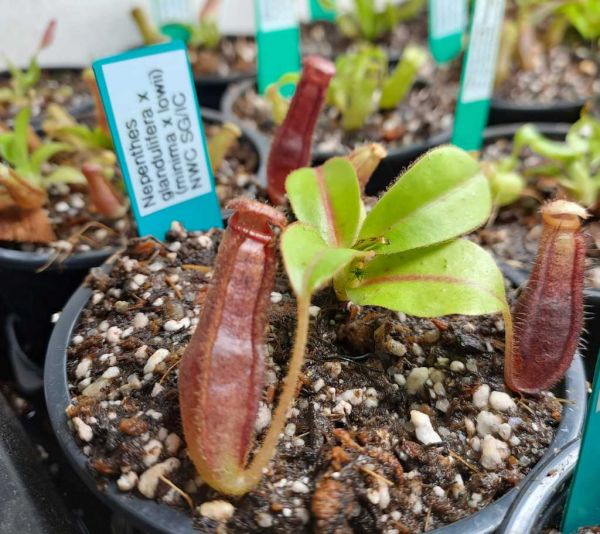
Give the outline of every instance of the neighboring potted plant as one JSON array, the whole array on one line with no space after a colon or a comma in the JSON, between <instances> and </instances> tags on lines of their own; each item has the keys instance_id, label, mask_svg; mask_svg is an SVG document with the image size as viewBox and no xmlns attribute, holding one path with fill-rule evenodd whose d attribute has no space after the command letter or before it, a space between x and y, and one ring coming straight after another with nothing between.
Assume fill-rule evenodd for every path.
<instances>
[{"instance_id":1,"label":"neighboring potted plant","mask_svg":"<svg viewBox=\"0 0 600 534\"><path fill-rule=\"evenodd\" d=\"M356 51L340 56L335 63L336 71L326 93L325 106L317 121L313 145L313 161L320 163L332 156L348 151L360 144L367 138L384 145L389 154L372 180L375 185L389 183L397 174L398 170L407 165L434 143L447 139L451 125L459 77L451 81L445 78L454 71L443 69L436 70L432 81L422 82L419 76L427 62L427 52L420 47L407 46L396 68L388 69L385 53L381 49L367 45ZM251 81L232 85L223 99L223 111L226 116L232 116L272 137L286 114L288 103L280 91L284 86L297 83L298 77L288 74L267 90L264 98L257 94ZM300 100L306 100L305 96L293 95ZM425 107L429 110L423 114L418 112ZM309 60L311 56L304 59L304 66Z\"/></svg>"},{"instance_id":2,"label":"neighboring potted plant","mask_svg":"<svg viewBox=\"0 0 600 534\"><path fill-rule=\"evenodd\" d=\"M17 116L14 129L0 134L0 158L3 194L2 215L2 246L0 250L0 264L4 277L2 294L3 314L14 314L16 319L6 322L8 330L18 329L7 337L22 342L22 351L13 342L7 350L15 367L22 363L21 355L26 354L38 363L43 360L49 335L52 327L51 316L60 309L91 268L101 264L134 231L131 216L124 208L122 187L106 122L101 107L96 107L97 115L82 115L80 123L67 110L52 102L47 107L41 130L38 134L29 124L30 111L24 108ZM217 195L223 203L238 195L262 196L266 163L265 143L259 136L224 120L218 112L202 110L208 138L208 148L215 177ZM97 90L92 77L91 89ZM30 289L23 295L23 286ZM83 76L89 78L89 70Z\"/></svg>"},{"instance_id":3,"label":"neighboring potted plant","mask_svg":"<svg viewBox=\"0 0 600 534\"><path fill-rule=\"evenodd\" d=\"M80 77L80 69L66 69L60 68L42 69L38 62L38 55L52 44L56 27L56 21L52 20L47 26L36 51L32 56L27 68L22 70L13 64L10 59L6 58L7 72L0 74L0 125L7 125L13 121L16 114L23 107L30 107L34 123L38 124L44 115L47 105L51 103L65 106L73 113L77 114L88 107L90 102L87 86Z\"/></svg>"},{"instance_id":4,"label":"neighboring potted plant","mask_svg":"<svg viewBox=\"0 0 600 534\"><path fill-rule=\"evenodd\" d=\"M495 97L491 108L491 123L512 123L530 121L571 122L576 121L586 100L599 91L597 46L600 35L600 11L595 0L559 0L555 3L536 0L517 0L508 4L497 68Z\"/></svg>"},{"instance_id":5,"label":"neighboring potted plant","mask_svg":"<svg viewBox=\"0 0 600 534\"><path fill-rule=\"evenodd\" d=\"M56 436L84 479L100 496L146 531L181 532L229 530L255 532L270 528L296 531L358 529L374 532L395 529L484 532L496 528L519 490L507 491L524 477L548 447L559 447L580 432L585 388L579 360L570 370L567 389L559 391L571 401L562 405L551 394L513 399L503 384L501 357L506 352L507 378L512 387L521 388L514 377L536 378L528 365L530 345L521 341L531 327L518 316L515 344L502 276L491 257L471 241L458 237L484 223L493 206L488 182L474 159L457 148L444 147L431 151L409 169L365 215L356 162L336 157L317 169L301 168L287 178L286 189L297 222L286 226L286 217L274 207L236 199L226 232L188 233L175 222L164 244L151 240L135 240L108 266L91 274L88 287L80 289L62 314L49 347L45 377L47 401ZM277 240L286 271L277 267ZM524 374L513 374L515 362L524 362Z\"/></svg>"},{"instance_id":6,"label":"neighboring potted plant","mask_svg":"<svg viewBox=\"0 0 600 534\"><path fill-rule=\"evenodd\" d=\"M207 0L202 7L196 23L179 25L187 35L188 51L194 75L200 106L219 109L222 96L229 84L256 77L256 46L253 37L239 36L222 36L215 20L215 14L219 1ZM146 46L166 41L167 37L159 32L142 8L136 6L131 13Z\"/></svg>"},{"instance_id":7,"label":"neighboring potted plant","mask_svg":"<svg viewBox=\"0 0 600 534\"><path fill-rule=\"evenodd\" d=\"M373 0L354 0L348 10L337 9L335 22L315 21L302 25L302 50L305 55L320 55L333 59L345 53L355 45L366 42L381 46L393 62L397 62L401 51L410 43L417 43L423 46L427 45L427 20L424 12L426 4L425 0L410 0L400 3L388 1L382 5Z\"/></svg>"}]
</instances>

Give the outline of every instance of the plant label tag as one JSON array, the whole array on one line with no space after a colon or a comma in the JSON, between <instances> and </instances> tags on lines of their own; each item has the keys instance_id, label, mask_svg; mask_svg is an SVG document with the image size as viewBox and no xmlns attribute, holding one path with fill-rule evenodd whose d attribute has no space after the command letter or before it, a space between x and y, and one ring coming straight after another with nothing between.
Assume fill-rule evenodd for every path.
<instances>
[{"instance_id":1,"label":"plant label tag","mask_svg":"<svg viewBox=\"0 0 600 534\"><path fill-rule=\"evenodd\" d=\"M463 37L466 28L467 20L467 7L466 0L429 0L428 5L429 14L428 21L429 48L434 59L438 64L446 63L458 56L462 49Z\"/></svg>"},{"instance_id":2,"label":"plant label tag","mask_svg":"<svg viewBox=\"0 0 600 534\"><path fill-rule=\"evenodd\" d=\"M598 483L600 475L600 464L598 460L598 452L600 448L600 364L596 364L592 393L590 397L579 458L569 492L561 531L565 534L574 534L584 527L594 526L600 524L600 487Z\"/></svg>"},{"instance_id":3,"label":"plant label tag","mask_svg":"<svg viewBox=\"0 0 600 534\"><path fill-rule=\"evenodd\" d=\"M495 75L495 70L498 54L505 7L505 0L476 0L468 47L465 60L463 64L457 109L456 109L452 143L466 150L477 150L481 147L483 131L487 123Z\"/></svg>"},{"instance_id":4,"label":"plant label tag","mask_svg":"<svg viewBox=\"0 0 600 534\"><path fill-rule=\"evenodd\" d=\"M153 0L152 5L152 11L157 25L160 29L161 33L172 39L189 40L190 36L189 30L183 23L191 19L190 0Z\"/></svg>"},{"instance_id":5,"label":"plant label tag","mask_svg":"<svg viewBox=\"0 0 600 534\"><path fill-rule=\"evenodd\" d=\"M276 81L283 75L290 72L300 72L300 35L295 0L255 0L256 26L256 38L258 50L258 66L257 70L259 94L263 94L268 86Z\"/></svg>"},{"instance_id":6,"label":"plant label tag","mask_svg":"<svg viewBox=\"0 0 600 534\"><path fill-rule=\"evenodd\" d=\"M189 0L152 0L152 11L157 24L160 26L170 23L188 21L190 18L191 12Z\"/></svg>"},{"instance_id":7,"label":"plant label tag","mask_svg":"<svg viewBox=\"0 0 600 534\"><path fill-rule=\"evenodd\" d=\"M310 16L312 21L324 20L329 21L333 21L336 19L335 0L309 0Z\"/></svg>"},{"instance_id":8,"label":"plant label tag","mask_svg":"<svg viewBox=\"0 0 600 534\"><path fill-rule=\"evenodd\" d=\"M202 123L185 44L179 40L139 49L95 61L93 67L120 165L127 188L140 235L150 234L163 240L173 221L179 221L189 230L201 230L222 226L220 207L215 191Z\"/></svg>"}]
</instances>

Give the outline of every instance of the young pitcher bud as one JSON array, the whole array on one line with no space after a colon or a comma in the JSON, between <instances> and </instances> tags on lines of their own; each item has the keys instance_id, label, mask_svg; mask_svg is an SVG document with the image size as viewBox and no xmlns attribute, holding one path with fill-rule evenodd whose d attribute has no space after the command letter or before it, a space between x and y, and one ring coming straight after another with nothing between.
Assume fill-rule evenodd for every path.
<instances>
[{"instance_id":1,"label":"young pitcher bud","mask_svg":"<svg viewBox=\"0 0 600 534\"><path fill-rule=\"evenodd\" d=\"M378 143L371 143L356 148L346 157L355 169L362 193L364 193L365 188L369 180L379 165L382 159L387 156L387 151L384 146Z\"/></svg>"}]
</instances>

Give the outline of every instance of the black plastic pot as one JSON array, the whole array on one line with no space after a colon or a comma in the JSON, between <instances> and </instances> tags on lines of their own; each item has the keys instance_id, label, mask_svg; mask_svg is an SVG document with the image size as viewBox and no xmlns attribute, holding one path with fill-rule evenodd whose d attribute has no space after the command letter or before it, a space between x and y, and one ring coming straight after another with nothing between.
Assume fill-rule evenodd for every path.
<instances>
[{"instance_id":1,"label":"black plastic pot","mask_svg":"<svg viewBox=\"0 0 600 534\"><path fill-rule=\"evenodd\" d=\"M497 98L493 98L491 103L490 114L488 124L492 125L527 122L572 123L578 120L582 109L586 100L582 100L571 102L559 102L551 104L522 103L518 103Z\"/></svg>"},{"instance_id":2,"label":"black plastic pot","mask_svg":"<svg viewBox=\"0 0 600 534\"><path fill-rule=\"evenodd\" d=\"M51 338L46 359L44 378L46 399L50 418L55 434L65 454L88 487L108 506L146 533L176 534L195 533L191 518L187 512L162 504L121 493L113 482L108 484L105 491L99 491L95 480L87 464L88 460L81 450L68 426L65 411L70 401L66 372L67 348L78 318L91 295L91 289L82 286L73 296L65 308ZM579 436L583 425L586 406L586 390L585 377L581 357L577 356L567 373L564 381L559 388L558 395L571 401L564 404L564 412L554 440L544 457L549 457L555 449L562 447ZM500 524L512 502L516 499L525 483L535 477L538 470L537 465L518 487L513 489L485 509L451 525L434 531L439 534L485 534L493 532Z\"/></svg>"},{"instance_id":3,"label":"black plastic pot","mask_svg":"<svg viewBox=\"0 0 600 534\"><path fill-rule=\"evenodd\" d=\"M399 175L401 170L407 166L433 146L449 142L451 134L449 132L439 134L422 143L417 143L403 147L392 148L388 150L388 156L382 160L380 164L373 174L366 189L367 194L375 194L382 191ZM221 106L224 116L248 124L234 114L234 104L244 92L255 86L255 81L247 80L242 82L230 85L224 95ZM344 151L340 150L339 152L313 152L312 156L313 164L319 164L334 156L344 155Z\"/></svg>"},{"instance_id":4,"label":"black plastic pot","mask_svg":"<svg viewBox=\"0 0 600 534\"><path fill-rule=\"evenodd\" d=\"M46 472L38 459L38 454L29 441L23 428L2 394L0 396L0 532L7 534L22 533L57 534L69 534L78 532Z\"/></svg>"},{"instance_id":5,"label":"black plastic pot","mask_svg":"<svg viewBox=\"0 0 600 534\"><path fill-rule=\"evenodd\" d=\"M540 534L549 527L560 527L560 517L566 501L567 490L577 462L581 443L579 439L570 443L548 458L537 471L536 475L524 484L522 490L511 506L498 534Z\"/></svg>"},{"instance_id":6,"label":"black plastic pot","mask_svg":"<svg viewBox=\"0 0 600 534\"><path fill-rule=\"evenodd\" d=\"M40 272L49 262L51 258L50 254L45 254L0 248L0 317L12 317L4 337L4 352L8 352L13 362L23 361L23 353L35 364L42 364L53 325L51 319L53 314L60 311L69 298L81 283L91 268L101 265L115 251L114 247L101 250L77 253L61 263L52 263ZM247 140L257 151L259 162L257 177L261 183L266 184L266 162L268 143L260 134L240 124L243 139ZM202 117L206 122L222 123L225 119L220 112L208 109L202 109ZM14 365L15 374L19 373L18 365ZM25 386L24 391L30 393L29 389Z\"/></svg>"},{"instance_id":7,"label":"black plastic pot","mask_svg":"<svg viewBox=\"0 0 600 534\"><path fill-rule=\"evenodd\" d=\"M234 84L245 81L249 81L254 84L256 77L256 72L244 74L238 73L225 76L209 75L196 77L194 81L198 99L200 106L217 110L221 109L221 105L223 97L229 87Z\"/></svg>"}]
</instances>

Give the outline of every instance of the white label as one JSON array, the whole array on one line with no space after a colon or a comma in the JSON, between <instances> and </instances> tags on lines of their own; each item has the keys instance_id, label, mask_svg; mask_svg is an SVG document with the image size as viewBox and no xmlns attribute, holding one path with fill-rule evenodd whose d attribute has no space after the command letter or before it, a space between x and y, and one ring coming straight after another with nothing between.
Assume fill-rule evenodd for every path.
<instances>
[{"instance_id":1,"label":"white label","mask_svg":"<svg viewBox=\"0 0 600 534\"><path fill-rule=\"evenodd\" d=\"M295 0L257 0L258 19L257 26L261 32L269 32L292 28L296 27L298 23L297 20Z\"/></svg>"},{"instance_id":2,"label":"white label","mask_svg":"<svg viewBox=\"0 0 600 534\"><path fill-rule=\"evenodd\" d=\"M184 22L190 20L190 9L189 0L154 0L154 10L159 26L170 22Z\"/></svg>"},{"instance_id":3,"label":"white label","mask_svg":"<svg viewBox=\"0 0 600 534\"><path fill-rule=\"evenodd\" d=\"M211 192L210 173L193 92L185 50L176 50L108 64L102 67L121 146L141 217L145 216L185 201Z\"/></svg>"},{"instance_id":4,"label":"white label","mask_svg":"<svg viewBox=\"0 0 600 534\"><path fill-rule=\"evenodd\" d=\"M467 13L465 0L431 0L431 11L430 15L432 18L431 30L433 39L439 39L451 35L462 33L466 26Z\"/></svg>"},{"instance_id":5,"label":"white label","mask_svg":"<svg viewBox=\"0 0 600 534\"><path fill-rule=\"evenodd\" d=\"M495 73L495 68L500 41L500 34L503 22L504 6L504 0L477 0L474 15L470 39L466 69L464 76L461 100L466 103L476 101L487 100L491 97Z\"/></svg>"}]
</instances>

